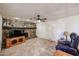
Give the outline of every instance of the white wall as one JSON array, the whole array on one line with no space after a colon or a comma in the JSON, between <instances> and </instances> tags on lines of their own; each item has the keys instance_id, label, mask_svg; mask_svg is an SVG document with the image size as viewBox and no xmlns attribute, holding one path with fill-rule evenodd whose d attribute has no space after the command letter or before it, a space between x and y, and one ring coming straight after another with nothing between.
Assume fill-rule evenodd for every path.
<instances>
[{"instance_id":1,"label":"white wall","mask_svg":"<svg viewBox=\"0 0 79 59\"><path fill-rule=\"evenodd\" d=\"M43 22L40 23L37 23L37 28L36 33L38 37L43 38L48 38L48 31L47 33L48 29L47 23Z\"/></svg>"},{"instance_id":2,"label":"white wall","mask_svg":"<svg viewBox=\"0 0 79 59\"><path fill-rule=\"evenodd\" d=\"M75 15L75 16L66 17L61 19L58 19L53 21L49 21L44 23L45 22L39 23L37 23L37 36L40 38L44 38L53 40L57 40L61 37L62 37L64 31L68 31L69 33L73 32L77 32L75 33L79 34L79 15Z\"/></svg>"},{"instance_id":3,"label":"white wall","mask_svg":"<svg viewBox=\"0 0 79 59\"><path fill-rule=\"evenodd\" d=\"M0 50L1 52L1 48L2 40L2 18L0 14Z\"/></svg>"}]
</instances>

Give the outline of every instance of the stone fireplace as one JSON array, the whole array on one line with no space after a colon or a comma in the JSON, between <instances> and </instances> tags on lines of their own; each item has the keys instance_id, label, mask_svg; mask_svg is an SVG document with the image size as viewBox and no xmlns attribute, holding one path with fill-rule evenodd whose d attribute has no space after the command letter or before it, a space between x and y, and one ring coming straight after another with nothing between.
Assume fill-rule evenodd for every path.
<instances>
[{"instance_id":1,"label":"stone fireplace","mask_svg":"<svg viewBox=\"0 0 79 59\"><path fill-rule=\"evenodd\" d=\"M31 38L35 38L36 36L36 24L31 22L22 21L18 20L14 20L8 19L3 18L2 31L3 32L2 37L2 49L8 48L13 46L16 45L20 44L24 42L28 39ZM10 34L10 31L13 30L21 30L22 31L23 29L24 34L28 33L26 34L28 35L23 35L17 36L18 34L16 32L17 35L14 34L15 36L11 38L9 38L11 37L9 36L12 35L13 31L11 33L12 34Z\"/></svg>"}]
</instances>

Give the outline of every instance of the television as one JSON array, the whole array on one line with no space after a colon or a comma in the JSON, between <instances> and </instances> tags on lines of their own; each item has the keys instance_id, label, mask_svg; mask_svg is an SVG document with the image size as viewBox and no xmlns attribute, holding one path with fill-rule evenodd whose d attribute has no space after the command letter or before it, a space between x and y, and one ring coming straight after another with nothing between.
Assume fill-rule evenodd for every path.
<instances>
[{"instance_id":1,"label":"television","mask_svg":"<svg viewBox=\"0 0 79 59\"><path fill-rule=\"evenodd\" d=\"M20 29L13 29L9 31L9 38L17 37L25 35L24 32L24 30Z\"/></svg>"}]
</instances>

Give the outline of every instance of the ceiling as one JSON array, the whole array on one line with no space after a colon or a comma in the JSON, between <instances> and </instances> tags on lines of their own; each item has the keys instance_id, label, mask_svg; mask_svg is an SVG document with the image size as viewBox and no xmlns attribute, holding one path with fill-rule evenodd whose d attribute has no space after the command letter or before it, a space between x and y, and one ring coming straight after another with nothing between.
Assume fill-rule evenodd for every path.
<instances>
[{"instance_id":1,"label":"ceiling","mask_svg":"<svg viewBox=\"0 0 79 59\"><path fill-rule=\"evenodd\" d=\"M0 14L4 17L17 17L26 19L34 17L38 14L42 15L41 16L41 17L45 17L49 20L52 20L60 18L69 16L74 15L75 15L79 14L79 4L77 3L72 4L74 3L67 4L69 3L0 3Z\"/></svg>"}]
</instances>

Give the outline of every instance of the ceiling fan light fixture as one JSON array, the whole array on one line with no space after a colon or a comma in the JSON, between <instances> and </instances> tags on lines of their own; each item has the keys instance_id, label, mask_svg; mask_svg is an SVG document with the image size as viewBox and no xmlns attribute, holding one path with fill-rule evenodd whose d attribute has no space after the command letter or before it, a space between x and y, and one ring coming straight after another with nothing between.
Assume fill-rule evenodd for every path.
<instances>
[{"instance_id":1,"label":"ceiling fan light fixture","mask_svg":"<svg viewBox=\"0 0 79 59\"><path fill-rule=\"evenodd\" d=\"M31 20L34 20L36 22L44 22L48 19L46 18L40 18L40 17L39 13L36 17L31 18Z\"/></svg>"},{"instance_id":2,"label":"ceiling fan light fixture","mask_svg":"<svg viewBox=\"0 0 79 59\"><path fill-rule=\"evenodd\" d=\"M37 22L41 22L41 20L37 20Z\"/></svg>"}]
</instances>

